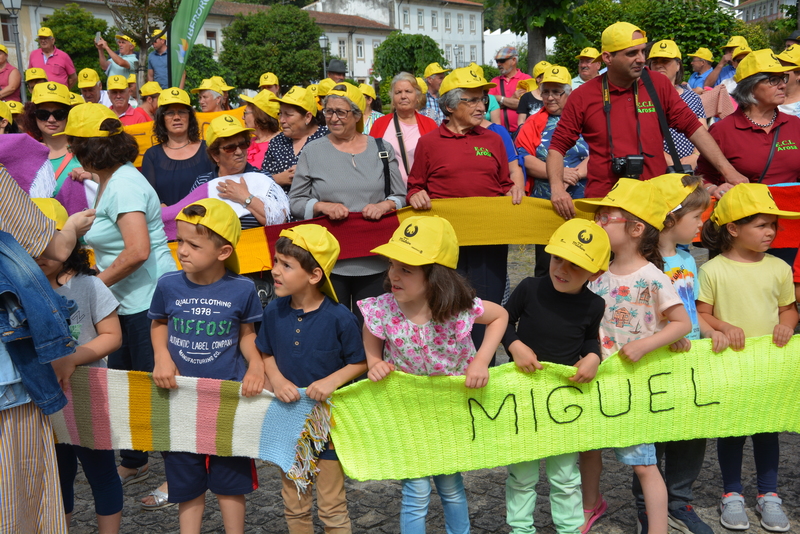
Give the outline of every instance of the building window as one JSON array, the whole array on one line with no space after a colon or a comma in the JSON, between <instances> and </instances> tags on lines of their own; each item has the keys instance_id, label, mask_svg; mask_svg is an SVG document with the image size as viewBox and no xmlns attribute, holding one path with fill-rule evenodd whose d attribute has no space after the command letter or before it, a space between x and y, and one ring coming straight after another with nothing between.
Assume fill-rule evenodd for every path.
<instances>
[{"instance_id":1,"label":"building window","mask_svg":"<svg viewBox=\"0 0 800 534\"><path fill-rule=\"evenodd\" d=\"M463 14L458 14L457 17L457 29L459 33L463 33L464 29L464 21Z\"/></svg>"},{"instance_id":2,"label":"building window","mask_svg":"<svg viewBox=\"0 0 800 534\"><path fill-rule=\"evenodd\" d=\"M473 45L470 48L470 61L473 62L477 62L477 46Z\"/></svg>"},{"instance_id":3,"label":"building window","mask_svg":"<svg viewBox=\"0 0 800 534\"><path fill-rule=\"evenodd\" d=\"M418 18L418 22L417 22L419 30L420 29L424 29L424 10L420 9L417 12Z\"/></svg>"},{"instance_id":4,"label":"building window","mask_svg":"<svg viewBox=\"0 0 800 534\"><path fill-rule=\"evenodd\" d=\"M448 64L452 64L452 46L448 44L446 45L445 46L445 57L447 61Z\"/></svg>"},{"instance_id":5,"label":"building window","mask_svg":"<svg viewBox=\"0 0 800 534\"><path fill-rule=\"evenodd\" d=\"M356 40L356 58L361 60L365 60L364 49L364 41L359 39L360 40Z\"/></svg>"},{"instance_id":6,"label":"building window","mask_svg":"<svg viewBox=\"0 0 800 534\"><path fill-rule=\"evenodd\" d=\"M450 13L446 12L444 14L444 27L445 31L451 31L451 22Z\"/></svg>"},{"instance_id":7,"label":"building window","mask_svg":"<svg viewBox=\"0 0 800 534\"><path fill-rule=\"evenodd\" d=\"M436 30L438 29L438 12L436 11L432 11L431 14L431 29Z\"/></svg>"},{"instance_id":8,"label":"building window","mask_svg":"<svg viewBox=\"0 0 800 534\"><path fill-rule=\"evenodd\" d=\"M408 8L404 8L403 11L403 23L404 27L409 27L410 25L410 12Z\"/></svg>"},{"instance_id":9,"label":"building window","mask_svg":"<svg viewBox=\"0 0 800 534\"><path fill-rule=\"evenodd\" d=\"M347 59L347 47L346 40L341 38L338 41L339 57L343 59Z\"/></svg>"},{"instance_id":10,"label":"building window","mask_svg":"<svg viewBox=\"0 0 800 534\"><path fill-rule=\"evenodd\" d=\"M475 32L476 34L476 16L474 15L470 15L470 32L474 34Z\"/></svg>"},{"instance_id":11,"label":"building window","mask_svg":"<svg viewBox=\"0 0 800 534\"><path fill-rule=\"evenodd\" d=\"M206 44L215 54L217 51L217 35L216 31L206 31Z\"/></svg>"},{"instance_id":12,"label":"building window","mask_svg":"<svg viewBox=\"0 0 800 534\"><path fill-rule=\"evenodd\" d=\"M9 16L5 15L0 15L0 25L2 29L2 41L7 42L11 42L11 25Z\"/></svg>"}]
</instances>

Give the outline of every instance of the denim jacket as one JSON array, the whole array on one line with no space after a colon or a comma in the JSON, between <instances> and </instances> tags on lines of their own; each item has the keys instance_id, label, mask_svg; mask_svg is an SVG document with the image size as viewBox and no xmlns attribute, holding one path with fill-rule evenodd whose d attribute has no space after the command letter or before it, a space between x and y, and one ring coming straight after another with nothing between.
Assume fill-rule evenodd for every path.
<instances>
[{"instance_id":1,"label":"denim jacket","mask_svg":"<svg viewBox=\"0 0 800 534\"><path fill-rule=\"evenodd\" d=\"M0 339L22 379L22 383L33 401L47 414L53 413L66 406L67 400L60 387L50 362L75 352L75 342L69 332L67 320L70 316L67 300L55 293L39 267L10 234L0 231ZM0 384L14 382L13 377L0 376ZM0 397L0 410L3 401Z\"/></svg>"}]
</instances>

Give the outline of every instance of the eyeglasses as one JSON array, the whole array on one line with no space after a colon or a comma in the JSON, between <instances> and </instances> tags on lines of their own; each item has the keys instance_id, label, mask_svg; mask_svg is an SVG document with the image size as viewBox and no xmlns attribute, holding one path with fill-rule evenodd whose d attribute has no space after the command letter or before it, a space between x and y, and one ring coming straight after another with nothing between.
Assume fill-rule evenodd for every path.
<instances>
[{"instance_id":1,"label":"eyeglasses","mask_svg":"<svg viewBox=\"0 0 800 534\"><path fill-rule=\"evenodd\" d=\"M69 111L68 110L60 109L55 110L37 109L35 115L37 119L44 122L48 121L51 116L57 121L63 121L67 119Z\"/></svg>"},{"instance_id":2,"label":"eyeglasses","mask_svg":"<svg viewBox=\"0 0 800 534\"><path fill-rule=\"evenodd\" d=\"M233 143L228 145L220 146L219 149L229 154L234 153L238 149L244 151L248 149L250 145L250 140L244 141L244 140L237 143Z\"/></svg>"},{"instance_id":3,"label":"eyeglasses","mask_svg":"<svg viewBox=\"0 0 800 534\"><path fill-rule=\"evenodd\" d=\"M541 95L542 99L545 99L550 97L559 98L563 96L566 92L564 91L557 92L555 91L541 91Z\"/></svg>"},{"instance_id":4,"label":"eyeglasses","mask_svg":"<svg viewBox=\"0 0 800 534\"><path fill-rule=\"evenodd\" d=\"M345 120L352 111L353 110L333 109L329 109L325 108L322 112L327 121L332 118L334 113L339 120Z\"/></svg>"},{"instance_id":5,"label":"eyeglasses","mask_svg":"<svg viewBox=\"0 0 800 534\"><path fill-rule=\"evenodd\" d=\"M488 105L489 101L488 95L485 95L481 97L472 98L468 99L464 98L460 98L459 100L464 103L471 107L475 107L480 102L484 104L484 105Z\"/></svg>"},{"instance_id":6,"label":"eyeglasses","mask_svg":"<svg viewBox=\"0 0 800 534\"><path fill-rule=\"evenodd\" d=\"M782 83L784 84L788 83L789 79L789 75L785 73L781 75L771 75L766 79L762 81L767 83L771 86L777 86Z\"/></svg>"},{"instance_id":7,"label":"eyeglasses","mask_svg":"<svg viewBox=\"0 0 800 534\"><path fill-rule=\"evenodd\" d=\"M609 216L609 215L605 213L595 214L595 222L602 226L607 226L608 224L615 223L633 222L633 220L622 217Z\"/></svg>"},{"instance_id":8,"label":"eyeglasses","mask_svg":"<svg viewBox=\"0 0 800 534\"><path fill-rule=\"evenodd\" d=\"M177 115L181 117L187 117L189 114L189 110L181 109L183 110L169 110L165 112L164 111L164 116L167 117L173 117Z\"/></svg>"}]
</instances>

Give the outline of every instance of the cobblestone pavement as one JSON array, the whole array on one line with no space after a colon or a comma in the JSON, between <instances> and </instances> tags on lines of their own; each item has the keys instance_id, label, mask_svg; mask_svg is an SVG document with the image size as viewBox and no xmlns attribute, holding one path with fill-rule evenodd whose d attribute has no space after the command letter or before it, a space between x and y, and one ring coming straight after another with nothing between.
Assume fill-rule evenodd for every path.
<instances>
[{"instance_id":1,"label":"cobblestone pavement","mask_svg":"<svg viewBox=\"0 0 800 534\"><path fill-rule=\"evenodd\" d=\"M354 533L399 533L400 484L396 481L360 482L348 480L346 486ZM497 468L464 473L473 534L506 533L511 531L505 523L505 468ZM636 533L635 509L630 489L632 470L616 461L612 452L606 450L604 454L605 466L601 488L609 504L607 515L598 521L592 530L594 534ZM151 454L150 464L153 474L147 481L126 487L122 533L178 533L177 506L150 512L140 509L139 499L164 480L163 463L159 454ZM275 534L287 532L283 516L280 478L276 467L258 462L260 488L248 496L246 532L250 534ZM792 532L800 532L800 435L786 433L781 436L781 462L779 472L780 494L784 501L784 509L792 522ZM709 440L703 471L694 487L696 512L719 534L731 532L719 525L717 508L722 486L716 458L715 440ZM76 501L71 530L72 534L86 534L97 532L91 491L81 471L76 484ZM745 450L743 473L744 492L751 528L743 533L765 533L755 513L756 484L751 445L749 440ZM513 285L533 271L532 248L512 247L509 269ZM535 522L538 533L555 534L547 502L548 486L542 467ZM214 495L207 495L203 533L225 532ZM445 533L441 504L433 494L428 519L428 533ZM317 522L316 532L323 532L321 523ZM377 453L375 461L382 461Z\"/></svg>"}]
</instances>

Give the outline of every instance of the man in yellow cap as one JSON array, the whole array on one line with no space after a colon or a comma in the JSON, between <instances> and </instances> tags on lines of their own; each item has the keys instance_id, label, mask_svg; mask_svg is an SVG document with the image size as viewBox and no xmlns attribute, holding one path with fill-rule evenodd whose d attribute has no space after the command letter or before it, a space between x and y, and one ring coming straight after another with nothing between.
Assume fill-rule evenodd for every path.
<instances>
[{"instance_id":1,"label":"man in yellow cap","mask_svg":"<svg viewBox=\"0 0 800 534\"><path fill-rule=\"evenodd\" d=\"M163 88L156 82L151 81L146 83L140 88L139 93L141 103L137 109L138 109L147 114L149 122L155 119L155 113L158 107L158 100Z\"/></svg>"},{"instance_id":2,"label":"man in yellow cap","mask_svg":"<svg viewBox=\"0 0 800 534\"><path fill-rule=\"evenodd\" d=\"M20 102L21 98L20 90L21 84L21 75L19 70L8 62L8 48L4 45L0 44L0 100L4 101L8 100Z\"/></svg>"},{"instance_id":3,"label":"man in yellow cap","mask_svg":"<svg viewBox=\"0 0 800 534\"><path fill-rule=\"evenodd\" d=\"M30 52L28 68L40 68L44 70L47 75L47 79L70 87L77 81L77 75L73 62L69 55L55 47L55 38L51 29L46 27L41 27L37 34L37 38L39 45L39 49Z\"/></svg>"},{"instance_id":4,"label":"man in yellow cap","mask_svg":"<svg viewBox=\"0 0 800 534\"><path fill-rule=\"evenodd\" d=\"M125 77L119 75L115 75L108 78L107 86L108 94L112 103L110 107L116 114L123 125L131 125L150 121L149 117L145 112L131 106L129 102L130 94L130 90L128 82Z\"/></svg>"},{"instance_id":5,"label":"man in yellow cap","mask_svg":"<svg viewBox=\"0 0 800 534\"><path fill-rule=\"evenodd\" d=\"M495 59L501 74L491 80L497 86L489 91L489 95L494 96L500 105L500 124L505 127L510 133L514 133L518 128L518 118L517 111L520 97L527 91L516 88L519 81L531 78L528 74L517 68L518 53L516 48L511 46L505 46L496 54Z\"/></svg>"},{"instance_id":6,"label":"man in yellow cap","mask_svg":"<svg viewBox=\"0 0 800 534\"><path fill-rule=\"evenodd\" d=\"M426 68L424 72L424 78L427 86L425 115L433 119L439 125L443 122L444 115L439 107L439 89L444 78L451 69L445 69L438 63L431 63Z\"/></svg>"},{"instance_id":7,"label":"man in yellow cap","mask_svg":"<svg viewBox=\"0 0 800 534\"><path fill-rule=\"evenodd\" d=\"M224 88L218 83L211 79L203 79L201 83L200 87L191 90L192 93L198 94L198 105L201 112L212 112L225 111L223 104L223 98Z\"/></svg>"},{"instance_id":8,"label":"man in yellow cap","mask_svg":"<svg viewBox=\"0 0 800 534\"><path fill-rule=\"evenodd\" d=\"M628 22L617 22L604 30L601 40L601 59L607 66L607 72L576 89L568 99L550 143L546 167L554 209L567 220L575 216L575 210L564 181L564 157L583 134L590 151L585 197L603 197L623 177L646 179L665 174L667 166L663 145L664 139L653 99L658 98L669 126L684 134L729 183L736 183L749 181L728 162L713 139L675 89L672 81L663 76L650 75L645 69L644 49L647 42L645 31ZM656 94L650 95L642 79L645 75L649 77Z\"/></svg>"},{"instance_id":9,"label":"man in yellow cap","mask_svg":"<svg viewBox=\"0 0 800 534\"><path fill-rule=\"evenodd\" d=\"M713 55L709 49L700 47L696 52L687 55L692 58L690 63L692 67L693 71L688 80L688 84L691 89L698 94L702 94L705 86L707 86L706 81L712 70Z\"/></svg>"},{"instance_id":10,"label":"man in yellow cap","mask_svg":"<svg viewBox=\"0 0 800 534\"><path fill-rule=\"evenodd\" d=\"M574 89L586 82L598 76L601 64L595 60L600 56L600 52L596 48L590 47L584 47L576 57L578 60L578 75L572 79L572 88Z\"/></svg>"},{"instance_id":11,"label":"man in yellow cap","mask_svg":"<svg viewBox=\"0 0 800 534\"><path fill-rule=\"evenodd\" d=\"M280 97L280 92L279 81L278 76L271 72L267 72L261 75L259 83L259 89L264 90L269 90L278 97Z\"/></svg>"},{"instance_id":12,"label":"man in yellow cap","mask_svg":"<svg viewBox=\"0 0 800 534\"><path fill-rule=\"evenodd\" d=\"M127 35L118 35L115 36L118 47L118 52L113 52L105 40L101 38L95 44L98 50L99 62L101 69L104 70L107 76L121 75L127 78L132 73L136 72L138 64L138 59L134 52L136 45L135 41Z\"/></svg>"},{"instance_id":13,"label":"man in yellow cap","mask_svg":"<svg viewBox=\"0 0 800 534\"><path fill-rule=\"evenodd\" d=\"M719 62L709 74L706 80L706 86L714 87L733 77L740 61L748 54L752 51L744 37L740 36L732 36L726 44L722 47L723 55ZM729 94L732 90L732 87L728 87Z\"/></svg>"},{"instance_id":14,"label":"man in yellow cap","mask_svg":"<svg viewBox=\"0 0 800 534\"><path fill-rule=\"evenodd\" d=\"M86 103L99 103L107 107L111 107L111 101L106 91L102 89L102 85L98 74L94 69L84 68L78 74L78 87Z\"/></svg>"},{"instance_id":15,"label":"man in yellow cap","mask_svg":"<svg viewBox=\"0 0 800 534\"><path fill-rule=\"evenodd\" d=\"M147 74L147 78L148 82L157 82L161 88L169 87L167 65L167 34L161 32L163 31L158 29L153 32L152 36L156 38L153 43L153 51L148 54L147 65L148 69Z\"/></svg>"},{"instance_id":16,"label":"man in yellow cap","mask_svg":"<svg viewBox=\"0 0 800 534\"><path fill-rule=\"evenodd\" d=\"M28 89L32 94L34 87L40 83L44 83L48 81L45 71L43 69L34 67L35 68L30 68L25 71L25 82Z\"/></svg>"}]
</instances>

